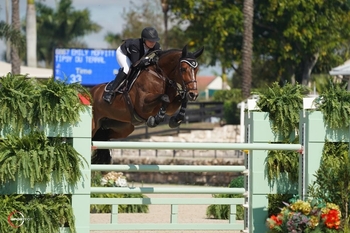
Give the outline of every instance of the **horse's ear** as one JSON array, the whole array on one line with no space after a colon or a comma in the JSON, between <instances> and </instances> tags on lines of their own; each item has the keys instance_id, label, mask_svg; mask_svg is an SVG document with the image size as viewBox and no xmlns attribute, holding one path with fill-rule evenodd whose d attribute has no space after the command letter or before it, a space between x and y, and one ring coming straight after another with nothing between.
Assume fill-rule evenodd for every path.
<instances>
[{"instance_id":1,"label":"horse's ear","mask_svg":"<svg viewBox=\"0 0 350 233\"><path fill-rule=\"evenodd\" d=\"M197 58L203 53L204 49L204 47L202 47L202 48L198 50L193 53L194 57Z\"/></svg>"},{"instance_id":2,"label":"horse's ear","mask_svg":"<svg viewBox=\"0 0 350 233\"><path fill-rule=\"evenodd\" d=\"M187 57L188 50L187 49L187 43L182 50L182 57Z\"/></svg>"}]
</instances>

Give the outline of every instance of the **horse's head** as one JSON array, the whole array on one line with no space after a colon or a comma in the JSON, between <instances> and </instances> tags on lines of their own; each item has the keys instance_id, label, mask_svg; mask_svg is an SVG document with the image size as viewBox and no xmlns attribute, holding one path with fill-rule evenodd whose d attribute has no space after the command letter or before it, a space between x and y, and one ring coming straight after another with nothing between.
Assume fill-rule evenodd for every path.
<instances>
[{"instance_id":1,"label":"horse's head","mask_svg":"<svg viewBox=\"0 0 350 233\"><path fill-rule=\"evenodd\" d=\"M196 59L201 55L204 49L204 47L192 53L187 51L187 44L182 50L182 54L180 60L180 73L182 77L184 87L186 94L187 99L191 101L195 101L197 99L198 95L196 76L197 73L199 68L198 63Z\"/></svg>"},{"instance_id":2,"label":"horse's head","mask_svg":"<svg viewBox=\"0 0 350 233\"><path fill-rule=\"evenodd\" d=\"M189 52L186 45L182 50L174 49L162 51L159 52L159 60L158 64L162 71L168 79L176 82L177 84L178 91L186 94L186 98L190 101L194 101L197 99L198 95L196 76L199 69L198 63L196 59L203 53L204 47L194 52Z\"/></svg>"}]
</instances>

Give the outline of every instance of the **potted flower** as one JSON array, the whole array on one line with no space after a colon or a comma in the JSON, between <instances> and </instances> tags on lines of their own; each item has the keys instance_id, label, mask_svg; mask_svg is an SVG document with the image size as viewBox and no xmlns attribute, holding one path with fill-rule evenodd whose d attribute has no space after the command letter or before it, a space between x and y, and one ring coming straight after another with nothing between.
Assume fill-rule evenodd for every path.
<instances>
[{"instance_id":1,"label":"potted flower","mask_svg":"<svg viewBox=\"0 0 350 233\"><path fill-rule=\"evenodd\" d=\"M112 171L104 175L101 179L101 185L111 187L127 187L127 182L126 178L123 174L122 172L116 172Z\"/></svg>"},{"instance_id":2,"label":"potted flower","mask_svg":"<svg viewBox=\"0 0 350 233\"><path fill-rule=\"evenodd\" d=\"M289 204L284 202L285 207L281 209L281 212L276 215L272 215L267 220L267 225L269 229L268 233L275 233L279 232L290 233L303 233L334 232L343 232L341 229L341 212L338 206L332 203L326 203L323 201L316 199L306 201L298 200L293 201Z\"/></svg>"}]
</instances>

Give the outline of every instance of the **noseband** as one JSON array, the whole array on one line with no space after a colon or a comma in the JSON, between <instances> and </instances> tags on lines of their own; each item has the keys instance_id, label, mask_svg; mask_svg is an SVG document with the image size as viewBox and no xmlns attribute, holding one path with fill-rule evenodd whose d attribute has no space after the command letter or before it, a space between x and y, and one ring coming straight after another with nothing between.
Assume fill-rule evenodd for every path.
<instances>
[{"instance_id":1,"label":"noseband","mask_svg":"<svg viewBox=\"0 0 350 233\"><path fill-rule=\"evenodd\" d=\"M195 74L194 70L198 67L198 62L194 59L182 59L184 60L180 60L180 64L184 62L185 63L186 63L192 68L191 71L191 80L187 82L185 82L183 81L185 89L185 91L196 90L197 90L197 82L195 78ZM187 88L187 85L191 83L194 83L195 88ZM181 67L179 68L181 69ZM181 70L180 71L181 74Z\"/></svg>"}]
</instances>

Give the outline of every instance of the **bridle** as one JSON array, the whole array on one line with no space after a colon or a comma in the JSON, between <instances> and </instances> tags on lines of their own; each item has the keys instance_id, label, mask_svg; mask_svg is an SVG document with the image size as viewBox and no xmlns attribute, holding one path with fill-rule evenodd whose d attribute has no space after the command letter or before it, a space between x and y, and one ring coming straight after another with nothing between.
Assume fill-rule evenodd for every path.
<instances>
[{"instance_id":1,"label":"bridle","mask_svg":"<svg viewBox=\"0 0 350 233\"><path fill-rule=\"evenodd\" d=\"M179 74L181 77L182 83L178 83L174 80L170 79L165 73L159 66L157 62L155 65L156 65L156 72L150 69L148 71L164 81L170 86L175 89L176 89L180 96L182 96L183 100L190 90L197 90L197 83L195 75L195 70L198 66L199 65L195 58L180 58L180 60L178 64L173 71L177 71L175 70L178 69ZM190 75L191 79L190 81L185 82L183 76L183 69L181 66L182 63L185 63L189 65L191 69L190 71ZM192 83L194 83L193 88L188 87L188 85Z\"/></svg>"},{"instance_id":2,"label":"bridle","mask_svg":"<svg viewBox=\"0 0 350 233\"><path fill-rule=\"evenodd\" d=\"M182 71L183 71L181 67L181 63L187 63L191 68L191 75L190 73L191 80L186 82L185 82L183 78L182 78L185 90L183 91L187 92L193 90L197 90L197 82L195 76L195 70L198 66L198 62L195 59L189 58L185 59L180 60L180 73L182 77ZM188 84L192 84L190 83L194 83L194 88L188 88Z\"/></svg>"}]
</instances>

